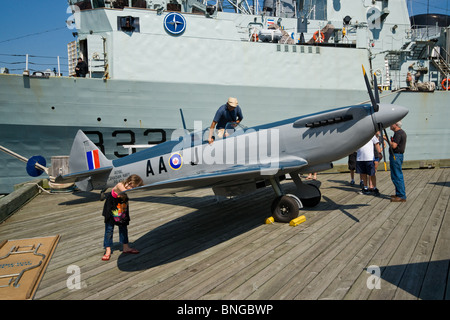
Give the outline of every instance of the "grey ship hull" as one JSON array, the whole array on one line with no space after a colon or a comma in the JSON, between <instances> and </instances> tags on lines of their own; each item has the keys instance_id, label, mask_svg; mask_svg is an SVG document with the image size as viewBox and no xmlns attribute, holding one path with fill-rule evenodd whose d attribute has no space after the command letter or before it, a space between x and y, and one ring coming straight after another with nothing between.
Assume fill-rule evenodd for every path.
<instances>
[{"instance_id":1,"label":"grey ship hull","mask_svg":"<svg viewBox=\"0 0 450 320\"><path fill-rule=\"evenodd\" d=\"M129 153L122 145L137 144L155 144L171 139L172 130L183 128L179 109L183 109L187 129L194 129L194 121L201 121L203 127L209 126L218 106L225 102L230 93L238 97L244 113L244 122L248 127L305 114L319 112L326 109L361 103L368 99L366 90L335 90L324 88L311 89L268 87L203 85L176 83L158 83L141 81L111 80L60 77L56 78L32 78L14 75L0 75L0 101L1 109L0 144L28 158L38 154L44 156L49 164L52 156L68 155L77 130L81 129L88 132L93 141L102 146L108 158L114 158ZM449 117L447 92L437 91L432 93L408 92L393 93L383 98L383 102L395 103L409 108L408 120L404 127L408 134L408 143L405 160L450 159L450 148L448 139L441 139L449 136L447 122ZM0 153L0 193L11 193L14 184L30 180L23 163L5 154Z\"/></svg>"}]
</instances>

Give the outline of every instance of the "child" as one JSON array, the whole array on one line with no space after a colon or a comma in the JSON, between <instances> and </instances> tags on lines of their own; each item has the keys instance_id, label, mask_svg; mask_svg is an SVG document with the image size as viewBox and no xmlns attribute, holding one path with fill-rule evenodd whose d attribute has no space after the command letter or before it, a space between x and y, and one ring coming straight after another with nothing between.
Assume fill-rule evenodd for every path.
<instances>
[{"instance_id":1,"label":"child","mask_svg":"<svg viewBox=\"0 0 450 320\"><path fill-rule=\"evenodd\" d=\"M114 226L118 224L120 241L123 245L123 253L137 254L140 251L130 248L128 244L128 232L127 227L129 223L130 219L129 215L128 198L126 194L122 193L123 191L143 185L142 179L137 175L133 174L123 181L118 183L106 197L102 215L104 216L105 226L104 246L106 251L101 260L106 261L110 260Z\"/></svg>"},{"instance_id":2,"label":"child","mask_svg":"<svg viewBox=\"0 0 450 320\"><path fill-rule=\"evenodd\" d=\"M363 182L362 190L358 193L363 194L370 194L368 181L371 177L375 175L374 154L374 145L377 152L381 153L381 149L379 145L379 141L377 137L373 136L364 146L357 150L356 169L356 173L360 173L360 178ZM379 195L378 189L376 187L376 180L372 180L373 184L372 187L377 191L377 195Z\"/></svg>"}]
</instances>

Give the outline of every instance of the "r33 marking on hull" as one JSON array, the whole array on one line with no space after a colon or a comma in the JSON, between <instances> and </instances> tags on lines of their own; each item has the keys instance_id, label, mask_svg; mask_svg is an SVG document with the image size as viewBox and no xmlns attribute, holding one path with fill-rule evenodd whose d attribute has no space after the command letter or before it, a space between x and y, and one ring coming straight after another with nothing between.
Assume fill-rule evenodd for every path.
<instances>
[{"instance_id":1,"label":"r33 marking on hull","mask_svg":"<svg viewBox=\"0 0 450 320\"><path fill-rule=\"evenodd\" d=\"M114 130L111 135L114 138L122 140L116 142L116 146L122 149L124 145L132 145L136 144L136 135L134 131L130 130ZM97 138L92 140L94 143L104 154L107 153L105 147L104 133L97 131L83 131L90 138L96 136ZM149 145L159 144L166 141L166 131L162 129L148 129L143 132L143 136L147 136L150 134L154 134L156 133L161 135L161 140L147 140ZM119 158L124 157L128 155L128 153L119 153L118 151L114 151L114 155ZM136 148L132 148L132 152L134 153L136 152ZM125 140L127 136L128 136L128 140Z\"/></svg>"}]
</instances>

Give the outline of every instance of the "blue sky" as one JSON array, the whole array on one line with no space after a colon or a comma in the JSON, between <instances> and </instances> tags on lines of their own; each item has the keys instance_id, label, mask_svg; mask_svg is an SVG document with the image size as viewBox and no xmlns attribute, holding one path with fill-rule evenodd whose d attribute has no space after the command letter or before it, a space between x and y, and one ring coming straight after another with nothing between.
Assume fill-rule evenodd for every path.
<instances>
[{"instance_id":1,"label":"blue sky","mask_svg":"<svg viewBox=\"0 0 450 320\"><path fill-rule=\"evenodd\" d=\"M42 0L38 1L26 0L19 0L8 1L2 0L0 27L0 67L4 67L4 62L20 62L26 59L23 57L13 57L3 55L5 54L27 54L41 56L50 56L55 58L51 59L44 58L34 59L35 63L51 63L56 66L56 55L61 57L62 70L67 75L67 43L75 39L72 35L72 31L67 28L65 21L69 16L66 12L68 5L66 0ZM30 69L44 70L51 66L38 65L30 66ZM23 69L25 64L18 64L12 65L5 65L10 69L18 68ZM18 72L12 70L11 73L21 73L20 69Z\"/></svg>"},{"instance_id":2,"label":"blue sky","mask_svg":"<svg viewBox=\"0 0 450 320\"><path fill-rule=\"evenodd\" d=\"M38 1L26 0L2 0L0 27L0 67L9 67L11 73L21 73L25 66L24 64L25 58L21 56L9 56L13 54L20 55L28 54L41 57L54 57L52 58L30 58L30 62L39 63L34 65L30 65L30 69L39 70L56 67L56 56L61 56L61 71L67 76L67 43L75 39L72 34L72 30L67 29L65 21L71 15L66 12L68 5L66 0L42 0ZM412 9L414 15L427 12L427 4L429 4L429 13L450 13L450 0L408 0L408 9Z\"/></svg>"},{"instance_id":3,"label":"blue sky","mask_svg":"<svg viewBox=\"0 0 450 320\"><path fill-rule=\"evenodd\" d=\"M412 6L412 14L415 15L425 13L427 13L427 8L429 4L429 13L439 13L446 14L450 15L450 0L407 0L408 8L409 11L411 16L411 4Z\"/></svg>"}]
</instances>

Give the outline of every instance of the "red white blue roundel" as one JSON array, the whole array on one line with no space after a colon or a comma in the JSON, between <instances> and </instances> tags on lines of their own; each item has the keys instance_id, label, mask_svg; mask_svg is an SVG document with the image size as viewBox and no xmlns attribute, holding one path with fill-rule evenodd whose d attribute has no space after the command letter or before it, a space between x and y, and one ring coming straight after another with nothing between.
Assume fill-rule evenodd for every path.
<instances>
[{"instance_id":1,"label":"red white blue roundel","mask_svg":"<svg viewBox=\"0 0 450 320\"><path fill-rule=\"evenodd\" d=\"M169 160L169 164L172 169L176 170L180 169L183 163L183 161L181 155L177 153L173 154L172 154Z\"/></svg>"}]
</instances>

